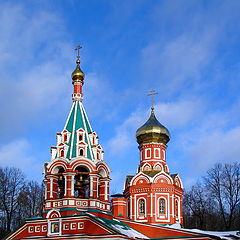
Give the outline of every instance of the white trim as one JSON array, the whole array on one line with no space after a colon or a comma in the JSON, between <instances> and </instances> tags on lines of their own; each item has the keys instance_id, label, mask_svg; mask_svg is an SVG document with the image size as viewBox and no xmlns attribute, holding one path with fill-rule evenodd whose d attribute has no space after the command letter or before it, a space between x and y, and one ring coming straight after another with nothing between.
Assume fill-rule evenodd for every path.
<instances>
[{"instance_id":1,"label":"white trim","mask_svg":"<svg viewBox=\"0 0 240 240\"><path fill-rule=\"evenodd\" d=\"M146 148L145 151L145 159L151 159L151 148ZM149 158L147 152L150 151L150 155Z\"/></svg>"},{"instance_id":2,"label":"white trim","mask_svg":"<svg viewBox=\"0 0 240 240\"><path fill-rule=\"evenodd\" d=\"M155 214L155 221L158 222L170 222L170 194L168 193L156 193L155 204L156 209L155 210L157 214ZM160 198L166 199L165 200L165 207L166 211L164 219L160 219L159 208L159 202Z\"/></svg>"},{"instance_id":3,"label":"white trim","mask_svg":"<svg viewBox=\"0 0 240 240\"><path fill-rule=\"evenodd\" d=\"M81 103L84 114L86 118L91 131L92 132L93 132L92 128L87 115L84 107L82 103ZM86 130L87 130L87 129L86 128ZM95 131L95 133L96 133L96 132Z\"/></svg>"},{"instance_id":4,"label":"white trim","mask_svg":"<svg viewBox=\"0 0 240 240\"><path fill-rule=\"evenodd\" d=\"M71 197L74 197L74 181L75 175L70 176L72 177L71 182Z\"/></svg>"},{"instance_id":5,"label":"white trim","mask_svg":"<svg viewBox=\"0 0 240 240\"><path fill-rule=\"evenodd\" d=\"M68 181L66 174L65 176L63 175L65 181L64 192L64 196L68 195L67 194L67 189L68 183L67 185Z\"/></svg>"},{"instance_id":6,"label":"white trim","mask_svg":"<svg viewBox=\"0 0 240 240\"><path fill-rule=\"evenodd\" d=\"M138 215L138 200L145 197L141 197L144 196L148 195L148 193L137 193L139 194L134 194L134 207L135 205L134 211L134 215L133 213L134 217L134 220L137 221ZM145 212L146 216L144 216L145 219L147 216L147 208L146 210L147 203L145 206ZM139 197L138 199L136 198Z\"/></svg>"},{"instance_id":7,"label":"white trim","mask_svg":"<svg viewBox=\"0 0 240 240\"><path fill-rule=\"evenodd\" d=\"M89 196L92 197L93 195L93 183L92 185L93 181L93 177L90 173L89 176L90 180L90 184L89 188L90 186Z\"/></svg>"},{"instance_id":8,"label":"white trim","mask_svg":"<svg viewBox=\"0 0 240 240\"><path fill-rule=\"evenodd\" d=\"M161 157L160 149L158 148L154 148L154 158L160 159ZM157 155L156 152L158 152L158 157L155 155Z\"/></svg>"},{"instance_id":9,"label":"white trim","mask_svg":"<svg viewBox=\"0 0 240 240\"><path fill-rule=\"evenodd\" d=\"M165 162L166 160L166 151L162 149L162 156L163 156L162 158Z\"/></svg>"},{"instance_id":10,"label":"white trim","mask_svg":"<svg viewBox=\"0 0 240 240\"><path fill-rule=\"evenodd\" d=\"M150 196L150 204L151 202L150 207L151 205L150 210L150 215L152 218L153 214L153 193L151 193Z\"/></svg>"},{"instance_id":11,"label":"white trim","mask_svg":"<svg viewBox=\"0 0 240 240\"><path fill-rule=\"evenodd\" d=\"M50 198L54 197L53 196L53 179L51 176L50 181Z\"/></svg>"},{"instance_id":12,"label":"white trim","mask_svg":"<svg viewBox=\"0 0 240 240\"><path fill-rule=\"evenodd\" d=\"M75 106L74 112L74 116L73 127L71 143L70 154L69 158L71 159L72 157L73 144L75 131L76 120L77 106L77 102L74 102Z\"/></svg>"},{"instance_id":13,"label":"white trim","mask_svg":"<svg viewBox=\"0 0 240 240\"><path fill-rule=\"evenodd\" d=\"M91 157L91 159L94 159L91 147L91 145L89 137L87 130L86 124L83 112L85 112L84 109L82 102L79 102L80 108L83 118L84 128L85 128L86 136L87 140L90 153ZM92 129L90 123L89 126L92 133ZM89 123L86 113L85 114L86 118L88 122ZM86 155L87 157L87 154Z\"/></svg>"},{"instance_id":14,"label":"white trim","mask_svg":"<svg viewBox=\"0 0 240 240\"><path fill-rule=\"evenodd\" d=\"M142 167L142 171L148 171L152 170L152 168L151 164L147 163L144 163ZM149 170L145 170L146 166L149 166Z\"/></svg>"},{"instance_id":15,"label":"white trim","mask_svg":"<svg viewBox=\"0 0 240 240\"><path fill-rule=\"evenodd\" d=\"M108 194L108 190L107 192L108 188L107 190L108 184L107 180L106 182L105 180L105 187L104 200L108 200L108 195L107 197Z\"/></svg>"}]
</instances>

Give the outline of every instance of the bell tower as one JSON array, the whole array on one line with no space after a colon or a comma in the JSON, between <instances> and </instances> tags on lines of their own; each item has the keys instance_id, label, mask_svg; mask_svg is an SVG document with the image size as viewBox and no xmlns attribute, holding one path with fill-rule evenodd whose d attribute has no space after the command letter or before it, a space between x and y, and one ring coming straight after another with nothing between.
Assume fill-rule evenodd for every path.
<instances>
[{"instance_id":1,"label":"bell tower","mask_svg":"<svg viewBox=\"0 0 240 240\"><path fill-rule=\"evenodd\" d=\"M83 105L83 88L85 75L80 67L80 60L79 51L81 48L79 45L76 49L77 53L76 67L72 74L73 93L72 97L73 103L65 124L63 130L56 134L56 145L51 147L51 161L45 164L45 200L44 209L45 215L52 209L61 211L61 215L67 215L77 213L82 210L91 210L95 212L99 211L108 213L110 212L109 191L109 174L110 170L104 160L104 152L101 146L96 132L92 130L90 123Z\"/></svg>"}]
</instances>

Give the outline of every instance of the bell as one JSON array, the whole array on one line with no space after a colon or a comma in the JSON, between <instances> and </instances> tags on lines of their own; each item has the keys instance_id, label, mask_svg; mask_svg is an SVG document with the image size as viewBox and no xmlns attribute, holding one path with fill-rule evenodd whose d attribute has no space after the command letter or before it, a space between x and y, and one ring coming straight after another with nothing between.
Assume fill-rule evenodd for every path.
<instances>
[{"instance_id":1,"label":"bell","mask_svg":"<svg viewBox=\"0 0 240 240\"><path fill-rule=\"evenodd\" d=\"M80 175L79 180L81 183L83 181L83 177L84 176Z\"/></svg>"},{"instance_id":2,"label":"bell","mask_svg":"<svg viewBox=\"0 0 240 240\"><path fill-rule=\"evenodd\" d=\"M75 185L75 189L80 190L83 188L82 183L79 181L77 181Z\"/></svg>"},{"instance_id":3,"label":"bell","mask_svg":"<svg viewBox=\"0 0 240 240\"><path fill-rule=\"evenodd\" d=\"M59 181L62 181L63 180L63 176L61 174L59 177Z\"/></svg>"}]
</instances>

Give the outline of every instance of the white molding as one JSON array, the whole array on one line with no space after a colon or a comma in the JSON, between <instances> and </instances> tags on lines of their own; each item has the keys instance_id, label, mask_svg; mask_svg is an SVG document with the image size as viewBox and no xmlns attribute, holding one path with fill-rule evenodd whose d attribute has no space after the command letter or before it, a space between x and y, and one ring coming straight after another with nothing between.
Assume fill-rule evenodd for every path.
<instances>
[{"instance_id":1,"label":"white molding","mask_svg":"<svg viewBox=\"0 0 240 240\"><path fill-rule=\"evenodd\" d=\"M155 196L156 194L155 201L155 212L158 214L155 214L155 221L158 222L170 222L170 194L168 193L156 193ZM159 211L159 202L160 198L164 198L165 200L165 202L166 206L165 206L167 211L165 215L166 216L168 217L161 220L158 218L160 218Z\"/></svg>"},{"instance_id":2,"label":"white molding","mask_svg":"<svg viewBox=\"0 0 240 240\"><path fill-rule=\"evenodd\" d=\"M89 137L87 130L86 124L84 116L87 116L86 117L86 118L88 122L91 132L92 132L92 129L90 124L88 120L88 118L85 111L84 112L84 108L82 102L79 102L80 108L81 114L82 112L83 120L84 127L86 131L87 145L88 143L88 145L91 157L91 159L94 159L93 154L91 147L91 145ZM85 112L85 115L84 114Z\"/></svg>"},{"instance_id":3,"label":"white molding","mask_svg":"<svg viewBox=\"0 0 240 240\"><path fill-rule=\"evenodd\" d=\"M77 106L77 102L74 102L75 105L74 114L73 129L74 130L75 130L76 120ZM69 157L71 160L72 156L73 144L75 131L72 132L71 146L70 151L70 155Z\"/></svg>"}]
</instances>

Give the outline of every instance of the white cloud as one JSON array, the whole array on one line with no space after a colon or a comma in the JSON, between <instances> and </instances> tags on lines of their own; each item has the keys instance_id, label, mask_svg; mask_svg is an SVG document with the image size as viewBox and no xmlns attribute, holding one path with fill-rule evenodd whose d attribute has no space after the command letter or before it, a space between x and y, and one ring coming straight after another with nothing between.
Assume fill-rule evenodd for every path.
<instances>
[{"instance_id":1,"label":"white cloud","mask_svg":"<svg viewBox=\"0 0 240 240\"><path fill-rule=\"evenodd\" d=\"M190 99L186 100L182 100L171 102L164 103L160 103L156 104L155 109L155 114L158 120L170 130L174 128L178 128L186 125L194 119L199 116L202 106L201 100ZM134 145L135 135L136 130L142 125L146 122L150 115L150 109L138 109L131 114L128 118L124 120L122 124L116 128L116 132L114 137L109 141L108 146L109 150L113 155L118 154L120 149L124 149L125 152Z\"/></svg>"},{"instance_id":2,"label":"white cloud","mask_svg":"<svg viewBox=\"0 0 240 240\"><path fill-rule=\"evenodd\" d=\"M189 153L190 159L194 159L194 165L197 169L206 170L211 166L218 162L230 163L239 160L240 152L240 127L229 130L215 129L209 132L206 132L205 135L198 139L197 143L191 146L187 150L188 155Z\"/></svg>"},{"instance_id":3,"label":"white cloud","mask_svg":"<svg viewBox=\"0 0 240 240\"><path fill-rule=\"evenodd\" d=\"M201 113L204 107L204 104L200 98L192 97L193 98L186 99L182 99L174 101L163 103L158 103L155 107L156 116L159 116L158 119L167 126L172 129L176 129L177 128L186 126L188 124L198 117Z\"/></svg>"},{"instance_id":4,"label":"white cloud","mask_svg":"<svg viewBox=\"0 0 240 240\"><path fill-rule=\"evenodd\" d=\"M31 148L32 147L29 142L25 139L18 139L0 147L0 166L3 167L15 167L20 169L31 179L40 180L41 174L42 165L38 163L37 159L30 154Z\"/></svg>"},{"instance_id":5,"label":"white cloud","mask_svg":"<svg viewBox=\"0 0 240 240\"><path fill-rule=\"evenodd\" d=\"M6 135L17 134L20 129L23 131L28 124L37 120L44 114L50 118L52 115L43 111L65 104L66 95L69 94L69 100L71 97L69 87L71 82L69 64L63 64L66 59L70 59L70 45L60 16L52 12L46 11L42 9L27 8L22 4L10 4L0 3L0 26L1 30L0 41L0 65L1 83L0 96L1 108L4 113L1 117L0 121L0 125L5 127L2 133L2 137L6 137Z\"/></svg>"},{"instance_id":6,"label":"white cloud","mask_svg":"<svg viewBox=\"0 0 240 240\"><path fill-rule=\"evenodd\" d=\"M138 110L137 111L132 113L129 118L126 119L121 125L116 128L116 135L111 139L110 140L107 145L108 151L113 155L119 155L119 152L124 150L125 151L126 151L134 145L135 136L135 132L139 126L140 127L142 123L143 125L144 119L145 115L147 114L142 111Z\"/></svg>"}]
</instances>

